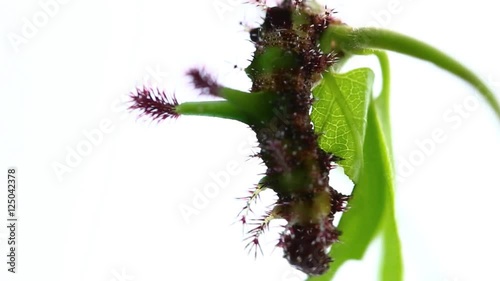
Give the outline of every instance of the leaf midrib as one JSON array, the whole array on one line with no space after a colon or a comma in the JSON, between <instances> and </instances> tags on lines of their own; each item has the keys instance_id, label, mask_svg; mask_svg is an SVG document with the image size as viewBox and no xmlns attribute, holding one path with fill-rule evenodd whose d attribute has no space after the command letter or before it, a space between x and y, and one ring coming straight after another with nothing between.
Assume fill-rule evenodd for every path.
<instances>
[{"instance_id":1,"label":"leaf midrib","mask_svg":"<svg viewBox=\"0 0 500 281\"><path fill-rule=\"evenodd\" d=\"M334 105L336 100L339 104L339 108L342 112L347 124L348 124L349 128L354 128L356 127L354 118L352 116L354 115L351 109L346 101L344 96L335 79L332 74L326 76L329 82L324 84L330 89L332 93L340 93L337 97L333 97L331 101L328 106L328 113ZM358 161L352 161L351 167L349 167L349 171L346 170L345 173L349 175L355 184L360 173L353 174L357 170L359 171L360 169L355 169L355 165L361 165L363 157L362 152L362 143L360 133L358 130L351 130L347 133L350 133L353 137L354 146L353 150L355 153L355 159ZM329 122L334 115L330 114L326 116L324 124L322 126L322 131L328 120ZM341 77L341 79L345 79L347 77ZM347 80L353 81L348 78Z\"/></svg>"}]
</instances>

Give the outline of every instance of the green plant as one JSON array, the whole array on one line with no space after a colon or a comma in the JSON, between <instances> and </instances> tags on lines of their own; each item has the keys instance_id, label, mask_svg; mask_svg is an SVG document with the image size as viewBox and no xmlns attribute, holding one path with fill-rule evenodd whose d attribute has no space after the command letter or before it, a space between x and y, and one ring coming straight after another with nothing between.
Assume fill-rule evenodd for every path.
<instances>
[{"instance_id":1,"label":"green plant","mask_svg":"<svg viewBox=\"0 0 500 281\"><path fill-rule=\"evenodd\" d=\"M264 232L270 220L278 217L288 220L279 243L284 250L284 254L290 263L311 276L309 280L330 280L345 261L362 257L369 244L378 233L382 233L384 254L382 265L382 280L402 280L403 270L399 238L394 213L394 170L392 157L389 106L390 94L390 75L388 59L385 50L398 52L429 61L463 79L476 87L500 118L500 108L492 93L480 79L457 61L423 42L386 30L371 28L355 29L345 25L333 16L332 12L321 10L313 4L300 1L284 1L278 7L267 8L266 16L261 27L250 30L250 37L255 43L256 49L252 62L245 70L254 83L249 93L223 87L204 69L191 69L187 74L202 93L222 98L217 101L180 103L161 92L143 89L132 96L134 103L132 107L155 119L175 118L181 115L200 115L227 118L243 122L255 131L261 150L257 156L262 158L268 169L265 176L248 200L253 200L265 187L273 190L279 195L274 209L263 218L261 224L250 231L249 247L258 248L260 235ZM376 98L372 97L373 71L363 68L340 74L341 66L350 58L358 55L375 55L380 63L383 82L382 93ZM327 184L332 160L341 166L356 185L351 196L342 195ZM348 198L348 210L343 216L337 230L331 223L335 214L345 210ZM330 246L330 255L325 255L324 250Z\"/></svg>"}]
</instances>

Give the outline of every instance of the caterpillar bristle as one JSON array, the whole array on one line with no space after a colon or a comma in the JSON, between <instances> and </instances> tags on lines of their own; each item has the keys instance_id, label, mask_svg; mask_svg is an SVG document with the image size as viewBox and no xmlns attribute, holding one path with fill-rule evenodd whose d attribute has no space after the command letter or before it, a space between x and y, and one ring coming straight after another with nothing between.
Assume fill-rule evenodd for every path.
<instances>
[{"instance_id":1,"label":"caterpillar bristle","mask_svg":"<svg viewBox=\"0 0 500 281\"><path fill-rule=\"evenodd\" d=\"M130 96L132 101L132 105L128 109L134 110L138 110L140 113L139 117L147 116L154 120L160 121L169 118L176 118L180 115L174 110L179 104L175 96L168 97L165 92L144 87L141 89L137 88L135 93L132 93Z\"/></svg>"},{"instance_id":2,"label":"caterpillar bristle","mask_svg":"<svg viewBox=\"0 0 500 281\"><path fill-rule=\"evenodd\" d=\"M209 95L218 97L220 96L219 92L221 85L216 81L215 77L204 68L192 68L187 71L186 74L191 80L191 82L195 89L198 89L202 95Z\"/></svg>"}]
</instances>

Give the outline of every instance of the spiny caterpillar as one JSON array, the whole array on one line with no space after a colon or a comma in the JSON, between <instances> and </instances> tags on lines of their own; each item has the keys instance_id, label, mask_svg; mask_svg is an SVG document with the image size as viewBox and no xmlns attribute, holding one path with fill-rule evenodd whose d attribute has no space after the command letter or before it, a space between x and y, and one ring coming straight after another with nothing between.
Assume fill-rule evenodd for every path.
<instances>
[{"instance_id":1,"label":"spiny caterpillar","mask_svg":"<svg viewBox=\"0 0 500 281\"><path fill-rule=\"evenodd\" d=\"M318 144L319 135L315 131L309 115L313 101L311 90L329 68L342 56L341 52L322 53L319 42L323 32L328 26L343 24L329 11L319 11L302 1L284 1L273 7L265 7L265 16L260 27L249 30L250 40L256 45L252 61L245 71L253 83L249 94L221 86L213 77L203 69L194 68L185 73L190 77L195 88L206 94L223 98L219 101L178 103L175 98L169 98L162 92L144 88L132 94L132 109L136 109L155 120L177 117L182 114L203 115L234 119L246 123L255 133L261 150L256 156L260 157L267 168L266 174L248 200L254 200L262 190L268 188L276 192L278 198L272 210L264 217L258 226L249 231L250 247L259 248L259 238L272 219L281 218L287 221L278 243L290 264L309 275L320 275L327 271L332 260L326 251L339 239L340 232L333 224L335 213L344 211L348 196L341 194L329 185L329 172L341 158L323 151Z\"/></svg>"}]
</instances>

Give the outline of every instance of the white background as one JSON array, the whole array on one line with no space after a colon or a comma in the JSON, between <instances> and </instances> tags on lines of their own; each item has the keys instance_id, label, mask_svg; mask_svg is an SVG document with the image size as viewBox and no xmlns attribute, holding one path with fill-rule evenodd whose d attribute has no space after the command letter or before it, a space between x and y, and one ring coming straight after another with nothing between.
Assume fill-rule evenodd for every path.
<instances>
[{"instance_id":1,"label":"white background","mask_svg":"<svg viewBox=\"0 0 500 281\"><path fill-rule=\"evenodd\" d=\"M250 84L243 72L232 66L245 67L253 49L239 20L252 27L257 26L252 5L237 5L235 1L152 1L112 0L60 1L48 17L41 4L49 1L2 1L0 5L0 127L1 133L0 168L16 165L19 170L18 275L6 273L7 229L0 227L0 280L100 280L104 281L189 280L301 280L302 275L289 267L278 249L273 252L277 229L273 228L263 246L265 255L256 259L244 250L243 233L236 216L244 203L234 198L246 195L265 168L247 157L256 144L252 132L242 124L232 121L199 117L185 117L157 124L137 117L126 110L127 95L133 88L147 84L175 93L180 101L200 100L199 96L189 86L183 74L190 66L206 65L226 85L246 90ZM405 261L405 280L453 281L500 280L498 266L500 247L498 222L500 135L498 120L475 91L465 83L427 63L391 53L393 76L392 114L394 146L398 168L397 214ZM344 21L354 26L378 25L419 38L451 54L480 75L496 93L500 93L500 46L496 37L500 19L494 1L438 1L423 0L377 1L327 1ZM363 261L346 263L335 280L377 280L379 244L375 242ZM181 215L180 206L192 206L193 199L207 184L216 183L211 175L227 173L228 162L238 169L198 213L187 220ZM95 132L103 121L112 126L67 173L57 175L53 165L66 165L69 152L88 140L84 132ZM431 137L435 129L442 129L447 139L422 159L415 155L423 152L415 143ZM0 206L2 217L6 216L6 182L2 188ZM354 64L371 66L378 71L373 59L363 58ZM456 110L465 104L469 106L462 117ZM37 25L23 36L28 21ZM391 2L399 3L398 9L389 8Z\"/></svg>"}]
</instances>

